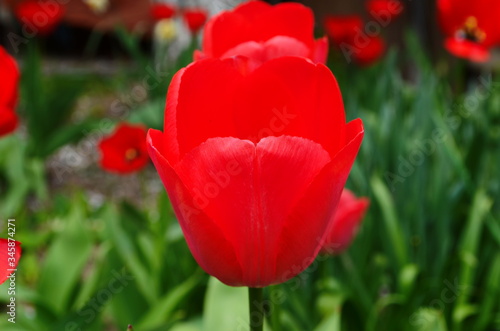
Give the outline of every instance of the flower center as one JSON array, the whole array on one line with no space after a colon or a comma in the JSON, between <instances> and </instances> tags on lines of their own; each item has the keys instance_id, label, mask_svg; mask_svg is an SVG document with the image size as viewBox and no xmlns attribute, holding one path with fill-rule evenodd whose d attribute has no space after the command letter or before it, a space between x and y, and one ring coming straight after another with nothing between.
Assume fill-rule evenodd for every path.
<instances>
[{"instance_id":1,"label":"flower center","mask_svg":"<svg viewBox=\"0 0 500 331\"><path fill-rule=\"evenodd\" d=\"M134 148L130 148L126 150L125 154L125 158L127 162L131 162L136 159L139 155L140 154L138 150L139 149Z\"/></svg>"},{"instance_id":2,"label":"flower center","mask_svg":"<svg viewBox=\"0 0 500 331\"><path fill-rule=\"evenodd\" d=\"M476 17L470 15L466 20L463 26L456 33L457 38L465 40L473 41L474 42L479 43L483 42L486 37L486 33L478 27L478 23Z\"/></svg>"}]
</instances>

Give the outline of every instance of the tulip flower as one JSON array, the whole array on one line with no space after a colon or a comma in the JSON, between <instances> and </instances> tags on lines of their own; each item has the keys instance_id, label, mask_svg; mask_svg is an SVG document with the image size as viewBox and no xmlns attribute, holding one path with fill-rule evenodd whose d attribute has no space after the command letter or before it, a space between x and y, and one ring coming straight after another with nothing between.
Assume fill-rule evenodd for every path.
<instances>
[{"instance_id":1,"label":"tulip flower","mask_svg":"<svg viewBox=\"0 0 500 331\"><path fill-rule=\"evenodd\" d=\"M384 24L385 25L389 24L392 20L396 18L403 12L404 8L403 3L399 0L370 0L366 2L366 8L371 17Z\"/></svg>"},{"instance_id":2,"label":"tulip flower","mask_svg":"<svg viewBox=\"0 0 500 331\"><path fill-rule=\"evenodd\" d=\"M297 56L306 57L317 63L325 63L327 57L328 47L326 38L314 40L314 16L312 10L300 3L284 3L273 6L262 1L250 1L240 5L231 11L225 11L210 19L204 30L202 50L195 52L195 60L206 58L226 58L241 55L251 58L257 65L281 56Z\"/></svg>"},{"instance_id":3,"label":"tulip flower","mask_svg":"<svg viewBox=\"0 0 500 331\"><path fill-rule=\"evenodd\" d=\"M205 24L207 20L208 14L206 10L202 8L187 8L183 10L183 17L186 24L188 28L192 34L197 34Z\"/></svg>"},{"instance_id":4,"label":"tulip flower","mask_svg":"<svg viewBox=\"0 0 500 331\"><path fill-rule=\"evenodd\" d=\"M358 230L358 228L369 206L369 200L366 198L358 198L350 191L344 188L336 212L334 213L332 223L327 235L324 239L324 243L320 253L327 254L339 254L348 248L353 240Z\"/></svg>"},{"instance_id":5,"label":"tulip flower","mask_svg":"<svg viewBox=\"0 0 500 331\"><path fill-rule=\"evenodd\" d=\"M484 62L488 60L490 56L490 49L494 46L500 44L500 25L497 17L500 12L500 2L496 0L480 0L476 1L456 0L438 0L438 16L440 25L446 37L444 46L449 52L455 56L477 62Z\"/></svg>"},{"instance_id":6,"label":"tulip flower","mask_svg":"<svg viewBox=\"0 0 500 331\"><path fill-rule=\"evenodd\" d=\"M164 3L155 3L151 5L150 12L152 17L155 21L159 21L165 19L170 19L175 15L177 11L176 7L170 4Z\"/></svg>"},{"instance_id":7,"label":"tulip flower","mask_svg":"<svg viewBox=\"0 0 500 331\"><path fill-rule=\"evenodd\" d=\"M5 50L4 48L0 46L0 71L2 74L2 78L0 81L0 137L8 134L14 131L18 125L18 117L15 111L17 105L18 97L19 70L15 61Z\"/></svg>"},{"instance_id":8,"label":"tulip flower","mask_svg":"<svg viewBox=\"0 0 500 331\"><path fill-rule=\"evenodd\" d=\"M362 18L356 15L342 16L328 15L325 19L324 24L325 30L332 40L334 44L340 49L348 62L352 60L358 64L364 66L371 65L380 59L384 53L386 48L384 40L381 37L368 35L364 30L364 24Z\"/></svg>"},{"instance_id":9,"label":"tulip flower","mask_svg":"<svg viewBox=\"0 0 500 331\"><path fill-rule=\"evenodd\" d=\"M334 76L327 67L300 57L279 57L253 69L248 58L236 57L225 59L207 59L198 61L179 71L174 77L168 91L163 132L150 129L147 142L151 158L168 193L191 252L201 267L227 285L236 286L262 287L287 281L308 267L320 250L322 241L361 143L364 131L360 119L346 123L341 93Z\"/></svg>"},{"instance_id":10,"label":"tulip flower","mask_svg":"<svg viewBox=\"0 0 500 331\"><path fill-rule=\"evenodd\" d=\"M335 45L339 45L343 43L351 43L357 31L362 31L363 27L363 21L361 17L357 15L348 15L342 16L330 15L325 16L324 24L325 30L332 40Z\"/></svg>"},{"instance_id":11,"label":"tulip flower","mask_svg":"<svg viewBox=\"0 0 500 331\"><path fill-rule=\"evenodd\" d=\"M11 274L12 273L12 269L16 269L21 255L21 248L19 242L6 239L0 238L0 284L4 283Z\"/></svg>"},{"instance_id":12,"label":"tulip flower","mask_svg":"<svg viewBox=\"0 0 500 331\"><path fill-rule=\"evenodd\" d=\"M368 66L378 61L384 54L386 49L386 45L383 39L380 37L375 36L367 39L366 43L362 45L359 49L352 48L352 55L354 60L358 65L363 66Z\"/></svg>"},{"instance_id":13,"label":"tulip flower","mask_svg":"<svg viewBox=\"0 0 500 331\"><path fill-rule=\"evenodd\" d=\"M141 125L132 125L125 123L121 123L111 135L105 138L99 143L99 147L101 154L100 164L103 169L112 172L120 174L129 174L140 170L148 164L149 160L146 144L146 129Z\"/></svg>"},{"instance_id":14,"label":"tulip flower","mask_svg":"<svg viewBox=\"0 0 500 331\"><path fill-rule=\"evenodd\" d=\"M58 1L38 0L27 0L18 5L15 12L17 18L22 24L26 25L27 29L37 34L46 36L53 32L64 16L65 9Z\"/></svg>"},{"instance_id":15,"label":"tulip flower","mask_svg":"<svg viewBox=\"0 0 500 331\"><path fill-rule=\"evenodd\" d=\"M159 42L159 43L163 43L172 41L177 35L177 28L174 20L172 19L163 19L159 21L158 21L154 29L154 34L155 40Z\"/></svg>"}]
</instances>

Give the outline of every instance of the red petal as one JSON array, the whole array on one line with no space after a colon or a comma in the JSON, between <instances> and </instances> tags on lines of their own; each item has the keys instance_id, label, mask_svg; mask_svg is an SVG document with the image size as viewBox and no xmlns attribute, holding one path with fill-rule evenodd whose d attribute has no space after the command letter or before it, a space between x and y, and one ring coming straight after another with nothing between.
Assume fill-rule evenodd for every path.
<instances>
[{"instance_id":1,"label":"red petal","mask_svg":"<svg viewBox=\"0 0 500 331\"><path fill-rule=\"evenodd\" d=\"M463 40L455 38L447 38L445 41L445 48L452 54L457 57L467 59L474 62L485 62L489 60L490 56L489 50L480 44L467 40Z\"/></svg>"},{"instance_id":2,"label":"red petal","mask_svg":"<svg viewBox=\"0 0 500 331\"><path fill-rule=\"evenodd\" d=\"M235 97L235 110L239 111L235 119L238 137L256 142L266 136L274 136L287 135L307 138L319 143L333 156L344 143L344 134L345 118L342 98L336 81L330 70L321 64L315 65L301 58L286 57L267 62L246 78L241 88L237 90Z\"/></svg>"},{"instance_id":3,"label":"red petal","mask_svg":"<svg viewBox=\"0 0 500 331\"><path fill-rule=\"evenodd\" d=\"M327 60L329 44L328 43L328 38L324 37L317 40L316 40L314 48L312 52L311 58L312 62L325 64Z\"/></svg>"},{"instance_id":4,"label":"red petal","mask_svg":"<svg viewBox=\"0 0 500 331\"><path fill-rule=\"evenodd\" d=\"M277 281L274 270L276 251L281 243L275 239L285 225L286 218L302 196L312 180L330 160L328 153L318 144L311 141L295 137L269 137L264 139L256 146L248 142L232 138L213 138L188 153L175 167L175 171L189 192L193 203L223 232L222 236L232 243L233 248L243 268L243 279L229 285L263 286ZM212 254L217 254L211 246ZM192 231L199 231L193 226ZM203 252L210 248L204 247ZM200 222L194 217L195 222Z\"/></svg>"},{"instance_id":5,"label":"red petal","mask_svg":"<svg viewBox=\"0 0 500 331\"><path fill-rule=\"evenodd\" d=\"M58 2L28 0L20 3L17 7L15 12L16 16L21 23L29 26L30 31L35 31L36 34L47 35L51 33L63 18L65 11L65 7Z\"/></svg>"},{"instance_id":6,"label":"red petal","mask_svg":"<svg viewBox=\"0 0 500 331\"><path fill-rule=\"evenodd\" d=\"M20 74L16 63L13 57L12 57L6 52L4 48L0 46L0 71L2 74L2 79L0 79L0 107L2 106L14 112L17 104L18 90L18 86Z\"/></svg>"},{"instance_id":7,"label":"red petal","mask_svg":"<svg viewBox=\"0 0 500 331\"><path fill-rule=\"evenodd\" d=\"M295 208L288 218L281 234L281 243L276 260L277 267L278 282L283 282L293 277L304 270L313 262L319 251L326 235L332 226L332 216L338 203L343 188L362 141L364 131L361 120L357 119L347 124L347 144L322 170L316 177Z\"/></svg>"},{"instance_id":8,"label":"red petal","mask_svg":"<svg viewBox=\"0 0 500 331\"><path fill-rule=\"evenodd\" d=\"M324 65L315 65L303 58L283 57L266 63L253 72L247 74L242 72L240 59L217 60L213 59L195 62L184 71L177 74L169 90L165 120L166 141L170 143L167 147L167 152L173 163L180 157L209 138L230 136L250 140L256 143L263 137L286 135L302 137L318 142L333 155L343 146L345 118L341 94L333 74ZM174 141L178 142L178 154Z\"/></svg>"},{"instance_id":9,"label":"red petal","mask_svg":"<svg viewBox=\"0 0 500 331\"><path fill-rule=\"evenodd\" d=\"M6 109L1 106L0 107L0 137L12 133L18 126L18 122L19 122L17 114L9 109Z\"/></svg>"},{"instance_id":10,"label":"red petal","mask_svg":"<svg viewBox=\"0 0 500 331\"><path fill-rule=\"evenodd\" d=\"M15 244L9 246L9 241L6 239L0 238L0 284L4 283L12 272L7 269L16 269L22 252L21 246L20 248L21 243L16 241L10 241ZM14 258L14 261L9 261L9 258ZM13 254L9 256L9 252ZM15 248L11 251L9 250Z\"/></svg>"},{"instance_id":11,"label":"red petal","mask_svg":"<svg viewBox=\"0 0 500 331\"><path fill-rule=\"evenodd\" d=\"M244 42L229 50L220 57L223 58L227 58L240 55L247 57L252 61L251 70L255 69L266 62L279 57L287 56L308 57L311 51L305 44L293 38L284 36L276 36L263 43L259 43L254 41Z\"/></svg>"},{"instance_id":12,"label":"red petal","mask_svg":"<svg viewBox=\"0 0 500 331\"><path fill-rule=\"evenodd\" d=\"M251 41L264 42L276 36L286 36L291 37L300 41L312 50L314 43L313 35L314 19L312 11L308 8L300 4L294 3L285 3L272 6L260 1L252 1L239 6L232 11L224 12L212 18L208 23L204 32L203 45L203 52L211 57L220 57L229 50L244 42Z\"/></svg>"},{"instance_id":13,"label":"red petal","mask_svg":"<svg viewBox=\"0 0 500 331\"><path fill-rule=\"evenodd\" d=\"M173 17L176 13L177 10L176 7L170 4L164 3L154 3L156 4L152 4L150 9L150 13L153 19L157 21L164 19L169 19Z\"/></svg>"},{"instance_id":14,"label":"red petal","mask_svg":"<svg viewBox=\"0 0 500 331\"><path fill-rule=\"evenodd\" d=\"M329 15L325 17L324 25L325 29L328 34L336 45L340 45L343 43L351 43L353 39L358 31L362 31L363 27L363 21L361 17L357 15L341 16L333 15Z\"/></svg>"},{"instance_id":15,"label":"red petal","mask_svg":"<svg viewBox=\"0 0 500 331\"><path fill-rule=\"evenodd\" d=\"M327 254L338 254L345 250L351 243L364 216L369 205L369 200L366 198L357 198L353 193L346 189L343 190L337 209L334 214L332 222L332 226L328 234L325 239L321 252Z\"/></svg>"},{"instance_id":16,"label":"red petal","mask_svg":"<svg viewBox=\"0 0 500 331\"><path fill-rule=\"evenodd\" d=\"M366 7L369 14L376 20L380 20L386 24L388 24L402 13L404 9L403 3L398 0L370 0L366 2Z\"/></svg>"},{"instance_id":17,"label":"red petal","mask_svg":"<svg viewBox=\"0 0 500 331\"><path fill-rule=\"evenodd\" d=\"M187 26L192 33L196 33L202 28L206 21L208 16L208 14L206 10L202 8L188 8L190 9L185 9L183 12L183 17Z\"/></svg>"},{"instance_id":18,"label":"red petal","mask_svg":"<svg viewBox=\"0 0 500 331\"><path fill-rule=\"evenodd\" d=\"M141 125L130 125L126 123L120 123L112 134L100 141L99 146L101 153L101 160L100 162L103 169L121 174L126 174L138 171L147 165L149 161L146 144L146 129ZM132 159L128 160L126 156L128 151L132 149L135 150L136 156Z\"/></svg>"},{"instance_id":19,"label":"red petal","mask_svg":"<svg viewBox=\"0 0 500 331\"><path fill-rule=\"evenodd\" d=\"M477 19L478 28L485 32L485 40L480 43L485 47L490 47L496 44L500 43L500 29L498 29L498 14L500 11L500 1L496 0L479 0L475 1L461 0L438 0L437 6L438 10L438 16L439 22L443 31L447 37L455 37L458 30L462 28L469 17L473 17Z\"/></svg>"},{"instance_id":20,"label":"red petal","mask_svg":"<svg viewBox=\"0 0 500 331\"><path fill-rule=\"evenodd\" d=\"M354 54L353 52L353 57L356 62L361 65L370 65L377 61L381 58L384 53L386 48L385 43L383 39L379 37L372 37L368 39L366 44L361 47L356 48Z\"/></svg>"},{"instance_id":21,"label":"red petal","mask_svg":"<svg viewBox=\"0 0 500 331\"><path fill-rule=\"evenodd\" d=\"M169 162L163 155L165 148L163 145L164 139L163 135L160 131L154 130L149 130L147 139L149 152L151 158L167 191L177 217L186 239L188 245L194 257L200 266L208 273L213 275L226 284L241 284L242 278L242 268L236 256L236 251L232 245L225 236L223 230L211 219L207 215L200 207L200 202L191 193L181 181ZM237 223L241 220L234 219L233 222Z\"/></svg>"},{"instance_id":22,"label":"red petal","mask_svg":"<svg viewBox=\"0 0 500 331\"><path fill-rule=\"evenodd\" d=\"M166 141L171 144L178 142L178 152L180 156L189 151L211 137L221 137L234 136L235 132L233 120L233 102L232 95L242 79L242 75L238 68L234 59L222 60L208 59L196 62L176 75L168 91L165 122ZM171 152L175 156L175 146L168 145L169 157ZM178 157L172 159L175 161Z\"/></svg>"}]
</instances>

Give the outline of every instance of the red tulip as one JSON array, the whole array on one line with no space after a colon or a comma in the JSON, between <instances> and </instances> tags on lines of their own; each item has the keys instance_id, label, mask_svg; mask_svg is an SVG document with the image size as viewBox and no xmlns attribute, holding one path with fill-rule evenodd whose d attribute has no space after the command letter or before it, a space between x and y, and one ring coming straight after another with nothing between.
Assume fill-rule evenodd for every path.
<instances>
[{"instance_id":1,"label":"red tulip","mask_svg":"<svg viewBox=\"0 0 500 331\"><path fill-rule=\"evenodd\" d=\"M385 43L383 39L379 37L370 37L365 44L360 45L359 48L353 48L353 53L352 55L355 62L362 66L368 66L378 61L382 57L385 52L386 48Z\"/></svg>"},{"instance_id":2,"label":"red tulip","mask_svg":"<svg viewBox=\"0 0 500 331\"><path fill-rule=\"evenodd\" d=\"M154 20L157 21L164 19L169 19L171 18L175 15L177 10L176 7L170 4L164 3L155 3L151 5L150 13Z\"/></svg>"},{"instance_id":3,"label":"red tulip","mask_svg":"<svg viewBox=\"0 0 500 331\"><path fill-rule=\"evenodd\" d=\"M0 108L0 137L4 136L13 132L17 127L19 122L18 117L15 112L9 109L5 108Z\"/></svg>"},{"instance_id":4,"label":"red tulip","mask_svg":"<svg viewBox=\"0 0 500 331\"><path fill-rule=\"evenodd\" d=\"M363 21L361 17L357 15L340 16L330 15L325 16L324 24L325 30L331 38L335 45L339 46L343 43L351 43L354 38L358 32L363 30Z\"/></svg>"},{"instance_id":5,"label":"red tulip","mask_svg":"<svg viewBox=\"0 0 500 331\"><path fill-rule=\"evenodd\" d=\"M326 66L298 57L282 57L269 61L252 71L249 67L249 58L234 57L226 59L208 59L195 62L176 74L169 89L165 114L164 131L150 130L148 134L149 153L168 193L192 254L203 269L226 284L233 286L261 287L286 281L304 270L316 257L363 137L363 127L360 119L346 123L341 94L334 76Z\"/></svg>"},{"instance_id":6,"label":"red tulip","mask_svg":"<svg viewBox=\"0 0 500 331\"><path fill-rule=\"evenodd\" d=\"M138 171L145 167L149 160L146 143L146 129L141 125L133 125L122 123L115 130L111 135L102 140L99 144L99 148L101 152L101 164L102 168L108 171L122 174L126 174Z\"/></svg>"},{"instance_id":7,"label":"red tulip","mask_svg":"<svg viewBox=\"0 0 500 331\"><path fill-rule=\"evenodd\" d=\"M184 9L183 14L183 16L187 26L191 32L193 34L194 34L198 33L205 24L207 20L208 16L208 14L206 10L202 8L190 8L188 9Z\"/></svg>"},{"instance_id":8,"label":"red tulip","mask_svg":"<svg viewBox=\"0 0 500 331\"><path fill-rule=\"evenodd\" d=\"M331 224L331 227L328 231L327 235L324 239L324 243L320 253L327 254L339 254L349 247L357 232L359 226L364 216L369 205L369 200L366 198L357 198L350 190L345 189L343 191Z\"/></svg>"},{"instance_id":9,"label":"red tulip","mask_svg":"<svg viewBox=\"0 0 500 331\"><path fill-rule=\"evenodd\" d=\"M18 122L18 118L15 111L17 105L18 95L19 71L15 61L0 45L0 71L2 74L2 79L0 79L0 137L12 132L17 128Z\"/></svg>"},{"instance_id":10,"label":"red tulip","mask_svg":"<svg viewBox=\"0 0 500 331\"><path fill-rule=\"evenodd\" d=\"M33 0L27 0L18 5L16 12L17 18L25 25L27 30L31 31L36 34L47 35L51 33L60 22L64 15L65 9L59 2L55 1Z\"/></svg>"},{"instance_id":11,"label":"red tulip","mask_svg":"<svg viewBox=\"0 0 500 331\"><path fill-rule=\"evenodd\" d=\"M16 241L10 241L7 239L0 238L0 284L5 282L12 272L12 271L8 269L16 269L21 255L21 251L20 242Z\"/></svg>"},{"instance_id":12,"label":"red tulip","mask_svg":"<svg viewBox=\"0 0 500 331\"><path fill-rule=\"evenodd\" d=\"M317 63L325 63L327 57L328 47L326 38L315 40L313 35L314 25L314 18L313 13L309 8L297 3L284 3L273 6L261 1L250 1L240 5L231 11L225 11L209 20L204 31L203 40L203 50L195 52L195 59L210 58L226 58L238 55L247 56L257 65L281 56L299 56L306 57Z\"/></svg>"},{"instance_id":13,"label":"red tulip","mask_svg":"<svg viewBox=\"0 0 500 331\"><path fill-rule=\"evenodd\" d=\"M458 57L467 59L477 62L484 62L488 60L490 55L489 50L494 46L500 43L500 25L497 17L500 12L500 1L494 0L480 0L476 1L456 0L438 0L438 16L441 27L446 37L445 44L445 48L452 54Z\"/></svg>"},{"instance_id":14,"label":"red tulip","mask_svg":"<svg viewBox=\"0 0 500 331\"><path fill-rule=\"evenodd\" d=\"M404 8L403 3L399 0L370 0L366 2L366 8L371 17L375 19L385 26L389 24L392 20L396 18L403 12Z\"/></svg>"},{"instance_id":15,"label":"red tulip","mask_svg":"<svg viewBox=\"0 0 500 331\"><path fill-rule=\"evenodd\" d=\"M348 61L352 60L359 64L364 66L373 64L382 57L386 48L385 43L381 37L368 35L364 30L363 21L360 17L355 15L349 16L336 16L330 15L326 17L324 24L326 31L333 41L336 46L340 49Z\"/></svg>"}]
</instances>

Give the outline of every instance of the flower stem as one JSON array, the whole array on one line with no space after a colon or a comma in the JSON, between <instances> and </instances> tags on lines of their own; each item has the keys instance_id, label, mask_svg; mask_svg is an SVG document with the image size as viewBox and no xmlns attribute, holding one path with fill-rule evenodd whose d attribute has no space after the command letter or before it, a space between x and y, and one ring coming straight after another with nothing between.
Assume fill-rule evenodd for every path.
<instances>
[{"instance_id":1,"label":"flower stem","mask_svg":"<svg viewBox=\"0 0 500 331\"><path fill-rule=\"evenodd\" d=\"M253 288L249 287L249 319L250 331L263 331L263 326L265 317L265 313L262 309L263 305L263 288Z\"/></svg>"}]
</instances>

